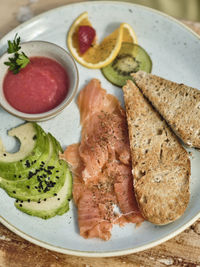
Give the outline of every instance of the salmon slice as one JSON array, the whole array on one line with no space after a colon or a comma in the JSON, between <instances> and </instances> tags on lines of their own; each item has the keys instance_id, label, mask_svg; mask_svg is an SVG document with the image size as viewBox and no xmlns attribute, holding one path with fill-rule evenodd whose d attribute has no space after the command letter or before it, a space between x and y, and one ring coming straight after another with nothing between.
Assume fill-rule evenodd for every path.
<instances>
[{"instance_id":1,"label":"salmon slice","mask_svg":"<svg viewBox=\"0 0 200 267\"><path fill-rule=\"evenodd\" d=\"M87 120L91 118L93 114L102 110L102 111L111 113L115 110L122 110L119 102L116 98L111 95L107 94L105 90L101 88L101 84L99 80L97 79L92 79L85 87L80 93L78 99L77 103L80 111L81 122L82 126ZM98 90L99 87L102 90Z\"/></svg>"},{"instance_id":2,"label":"salmon slice","mask_svg":"<svg viewBox=\"0 0 200 267\"><path fill-rule=\"evenodd\" d=\"M78 215L78 222L81 236L88 238L97 237L107 241L111 236L111 230L114 223L122 224L129 222L139 224L144 220L138 208L134 194L130 150L127 125L125 112L117 98L109 94L102 88L99 80L93 78L79 94L77 103L79 108L82 128L81 139L81 143L70 145L60 157L65 160L70 164L73 175L73 198L77 207ZM121 213L117 213L113 210L116 204L120 208Z\"/></svg>"},{"instance_id":3,"label":"salmon slice","mask_svg":"<svg viewBox=\"0 0 200 267\"><path fill-rule=\"evenodd\" d=\"M60 155L60 159L65 159L71 167L73 175L73 199L77 207L78 211L78 220L80 232L80 235L85 238L89 238L96 237L106 240L110 239L112 226L111 219L105 220L106 213L109 213L109 209L104 211L105 202L109 200L110 204L114 198L113 194L108 195L108 193L105 201L105 193L103 199L97 184L86 186L81 176L81 172L83 169L83 165L79 153L79 148L80 144L73 144L68 146L64 153Z\"/></svg>"}]
</instances>

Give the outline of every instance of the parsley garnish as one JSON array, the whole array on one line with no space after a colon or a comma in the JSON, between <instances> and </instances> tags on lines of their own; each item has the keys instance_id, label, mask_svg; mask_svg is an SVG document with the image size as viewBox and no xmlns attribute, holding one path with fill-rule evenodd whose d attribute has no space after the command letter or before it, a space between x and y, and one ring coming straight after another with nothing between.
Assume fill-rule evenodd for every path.
<instances>
[{"instance_id":1,"label":"parsley garnish","mask_svg":"<svg viewBox=\"0 0 200 267\"><path fill-rule=\"evenodd\" d=\"M30 61L30 60L26 55L24 52L19 53L18 51L21 49L20 42L20 37L17 37L17 33L14 38L13 42L12 43L9 39L8 42L8 47L7 52L10 54L14 54L14 56L12 57L8 57L9 61L4 62L5 65L9 66L9 70L13 72L15 74L17 74L21 69L26 67L26 66Z\"/></svg>"}]
</instances>

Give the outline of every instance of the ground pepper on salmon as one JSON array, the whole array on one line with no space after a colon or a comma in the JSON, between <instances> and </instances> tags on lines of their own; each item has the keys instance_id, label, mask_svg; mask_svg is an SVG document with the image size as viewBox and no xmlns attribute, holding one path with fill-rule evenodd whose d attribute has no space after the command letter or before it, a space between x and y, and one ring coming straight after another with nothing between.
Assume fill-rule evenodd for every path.
<instances>
[{"instance_id":1,"label":"ground pepper on salmon","mask_svg":"<svg viewBox=\"0 0 200 267\"><path fill-rule=\"evenodd\" d=\"M127 222L139 224L144 220L139 211L134 194L129 139L125 112L117 98L107 93L101 86L100 81L96 79L92 79L79 94L77 103L79 108L82 128L81 139L81 143L70 145L60 157L65 160L70 164L73 175L73 196L78 212L78 222L81 236L85 238L97 237L102 239L107 240L111 237L111 230L114 223L122 225ZM118 206L121 213L114 212L114 205Z\"/></svg>"}]
</instances>

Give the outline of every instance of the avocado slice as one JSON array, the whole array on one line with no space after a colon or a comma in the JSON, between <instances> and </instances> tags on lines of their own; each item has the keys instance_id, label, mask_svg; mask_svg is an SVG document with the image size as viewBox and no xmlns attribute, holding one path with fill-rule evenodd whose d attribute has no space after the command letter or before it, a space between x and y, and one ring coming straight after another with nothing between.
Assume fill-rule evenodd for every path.
<instances>
[{"instance_id":1,"label":"avocado slice","mask_svg":"<svg viewBox=\"0 0 200 267\"><path fill-rule=\"evenodd\" d=\"M65 173L65 179L64 184L60 190L58 191L57 195L46 199L44 199L38 202L30 201L25 201L22 203L18 200L16 200L15 205L18 209L30 215L39 217L45 219L51 218L52 217L56 215L61 215L68 211L69 209L69 200L71 199L72 195L72 176L68 168Z\"/></svg>"},{"instance_id":2,"label":"avocado slice","mask_svg":"<svg viewBox=\"0 0 200 267\"><path fill-rule=\"evenodd\" d=\"M19 139L21 145L19 150L15 153L10 153L6 152L1 142L0 151L0 175L6 179L13 180L17 179L25 171L31 166L34 167L33 165L37 165L37 161L43 154L43 157L45 153L48 154L48 145L46 135L47 135L39 125L35 123L26 123L17 127L12 129L7 133L11 136L15 137Z\"/></svg>"},{"instance_id":3,"label":"avocado slice","mask_svg":"<svg viewBox=\"0 0 200 267\"><path fill-rule=\"evenodd\" d=\"M44 150L42 155L36 160L36 159L33 161L27 160L26 163L26 169L24 170L17 169L15 172L7 170L1 171L0 176L1 176L5 179L12 182L15 181L22 181L26 179L31 171L34 172L34 171L37 167L45 162L46 163L49 159L50 153L50 146L49 139L47 138L45 138L44 143Z\"/></svg>"},{"instance_id":4,"label":"avocado slice","mask_svg":"<svg viewBox=\"0 0 200 267\"><path fill-rule=\"evenodd\" d=\"M47 219L56 215L61 215L69 209L69 200L72 194L72 177L70 171L66 162L59 159L59 154L62 150L60 144L50 133L46 134L40 126L35 123L26 123L9 131L10 136L15 136L20 140L21 144L20 150L18 152L11 154L4 151L2 143L0 141L0 186L7 192L9 196L16 198L16 207L28 214ZM6 157L2 154L6 152ZM31 142L30 147L29 142Z\"/></svg>"},{"instance_id":5,"label":"avocado slice","mask_svg":"<svg viewBox=\"0 0 200 267\"><path fill-rule=\"evenodd\" d=\"M26 178L22 180L12 181L7 180L0 176L0 186L7 192L9 196L16 198L20 200L28 200L39 201L44 198L51 197L58 192L63 185L65 177L65 173L68 167L66 162L58 159L59 152L63 150L60 145L54 137L50 134L48 134L47 137L49 140L51 153L50 158L46 163L44 162L36 167L36 169L31 171L31 177L30 175L30 171Z\"/></svg>"}]
</instances>

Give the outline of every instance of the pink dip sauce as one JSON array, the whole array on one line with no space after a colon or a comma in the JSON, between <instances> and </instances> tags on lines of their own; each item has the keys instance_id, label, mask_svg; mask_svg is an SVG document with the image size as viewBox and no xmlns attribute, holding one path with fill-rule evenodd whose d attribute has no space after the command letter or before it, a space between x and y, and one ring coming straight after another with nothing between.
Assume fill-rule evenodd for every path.
<instances>
[{"instance_id":1,"label":"pink dip sauce","mask_svg":"<svg viewBox=\"0 0 200 267\"><path fill-rule=\"evenodd\" d=\"M25 68L20 70L19 74L14 74L10 71L8 71L4 79L3 88L5 96L10 105L19 111L32 114L45 112L50 110L59 105L63 101L66 96L68 92L69 84L69 79L68 75L63 67L58 63L54 60L44 57L31 57L30 62Z\"/></svg>"}]
</instances>

